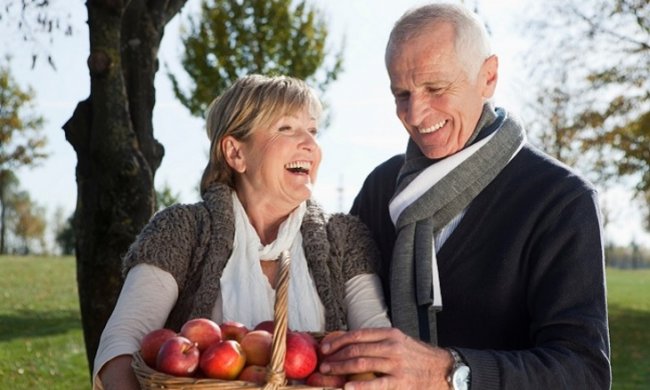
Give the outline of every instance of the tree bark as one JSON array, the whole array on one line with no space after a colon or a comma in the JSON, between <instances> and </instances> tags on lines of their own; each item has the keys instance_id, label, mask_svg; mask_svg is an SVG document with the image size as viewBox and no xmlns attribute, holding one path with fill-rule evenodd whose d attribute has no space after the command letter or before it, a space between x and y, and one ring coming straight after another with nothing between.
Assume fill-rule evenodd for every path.
<instances>
[{"instance_id":1,"label":"tree bark","mask_svg":"<svg viewBox=\"0 0 650 390\"><path fill-rule=\"evenodd\" d=\"M155 100L154 80L157 69L157 55L165 25L181 8L186 0L149 1L141 0L87 0L90 47L88 63L91 81L89 98L79 103L72 116L63 127L68 141L73 147L77 155L76 177L77 183L77 201L74 225L76 239L77 279L83 330L89 367L91 372L101 333L113 309L123 281L121 273L121 259L136 236L154 212L154 175L160 164L165 150L153 137L152 113Z\"/></svg>"}]
</instances>

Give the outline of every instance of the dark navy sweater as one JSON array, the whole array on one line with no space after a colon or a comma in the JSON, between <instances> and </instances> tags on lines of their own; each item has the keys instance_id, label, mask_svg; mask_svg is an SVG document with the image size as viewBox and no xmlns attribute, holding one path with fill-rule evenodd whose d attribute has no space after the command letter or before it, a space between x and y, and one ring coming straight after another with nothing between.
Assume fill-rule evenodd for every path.
<instances>
[{"instance_id":1,"label":"dark navy sweater","mask_svg":"<svg viewBox=\"0 0 650 390\"><path fill-rule=\"evenodd\" d=\"M591 185L570 169L527 144L493 181L472 201L459 225L438 252L437 257L444 308L437 316L439 346L457 348L471 368L471 389L610 389L611 379L602 238L596 192ZM391 303L388 285L391 257L395 240L395 231L389 216L388 205L394 191L397 173L404 160L404 155L398 155L381 164L368 176L352 207L351 213L359 216L369 227L381 250L382 258L381 276L387 303Z\"/></svg>"}]
</instances>

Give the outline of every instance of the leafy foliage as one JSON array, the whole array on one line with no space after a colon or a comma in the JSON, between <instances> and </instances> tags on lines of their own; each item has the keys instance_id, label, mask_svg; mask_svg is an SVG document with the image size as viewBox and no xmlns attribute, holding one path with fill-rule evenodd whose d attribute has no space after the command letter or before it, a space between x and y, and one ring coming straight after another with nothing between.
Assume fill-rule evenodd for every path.
<instances>
[{"instance_id":1,"label":"leafy foliage","mask_svg":"<svg viewBox=\"0 0 650 390\"><path fill-rule=\"evenodd\" d=\"M168 183L165 183L160 190L156 189L156 199L157 211L170 206L174 204L179 203L180 195L179 193L174 193Z\"/></svg>"},{"instance_id":2,"label":"leafy foliage","mask_svg":"<svg viewBox=\"0 0 650 390\"><path fill-rule=\"evenodd\" d=\"M316 10L307 6L306 1L276 0L202 0L200 17L189 17L189 29L181 36L186 50L182 57L182 64L191 82L188 92L183 91L176 76L169 74L177 98L196 116L203 116L209 103L239 77L251 73L270 75L282 74L304 79L322 92L336 78L342 67L342 51L337 52L326 64L328 53L326 42L328 34L327 26Z\"/></svg>"},{"instance_id":3,"label":"leafy foliage","mask_svg":"<svg viewBox=\"0 0 650 390\"><path fill-rule=\"evenodd\" d=\"M21 191L16 194L10 201L13 216L11 219L13 222L13 233L19 239L20 243L17 248L18 252L24 254L32 253L34 243L40 244L42 252L45 247L44 236L46 224L43 208L35 204L27 192Z\"/></svg>"},{"instance_id":4,"label":"leafy foliage","mask_svg":"<svg viewBox=\"0 0 650 390\"><path fill-rule=\"evenodd\" d=\"M557 0L543 3L544 13L531 9L539 15L528 24L528 31L539 39L528 59L533 78L539 87L536 96L547 97L549 89L555 88L567 97L554 111L563 114L565 119L559 128L548 124L553 118L547 111L535 118L543 130L553 129L571 133L574 155L585 164L593 174L592 178L604 187L613 179L618 180L627 177L638 183L634 188L646 205L650 205L650 151L648 140L650 133L650 34L650 2L634 0L593 0L569 3ZM650 214L647 221L650 228ZM539 103L548 108L549 104Z\"/></svg>"},{"instance_id":5,"label":"leafy foliage","mask_svg":"<svg viewBox=\"0 0 650 390\"><path fill-rule=\"evenodd\" d=\"M76 242L75 237L75 232L73 227L74 215L73 213L60 228L55 232L56 236L55 239L58 245L60 246L62 255L72 255L74 254Z\"/></svg>"},{"instance_id":6,"label":"leafy foliage","mask_svg":"<svg viewBox=\"0 0 650 390\"><path fill-rule=\"evenodd\" d=\"M31 165L48 156L42 151L46 143L46 139L40 133L43 122L43 118L32 113L34 93L31 88L25 89L21 88L11 76L8 66L0 66L0 169L14 169L23 165Z\"/></svg>"},{"instance_id":7,"label":"leafy foliage","mask_svg":"<svg viewBox=\"0 0 650 390\"><path fill-rule=\"evenodd\" d=\"M16 203L11 201L14 194L13 187L17 187L18 180L13 172L18 168L24 166L31 166L48 156L43 151L46 144L46 138L40 133L44 119L32 112L34 93L30 88L26 89L21 88L11 76L8 65L0 65L0 253L4 253L6 249L5 242L8 223L12 215L17 216L21 214L15 209ZM23 231L28 237L38 233ZM21 226L27 230L27 226L14 224L15 227Z\"/></svg>"}]
</instances>

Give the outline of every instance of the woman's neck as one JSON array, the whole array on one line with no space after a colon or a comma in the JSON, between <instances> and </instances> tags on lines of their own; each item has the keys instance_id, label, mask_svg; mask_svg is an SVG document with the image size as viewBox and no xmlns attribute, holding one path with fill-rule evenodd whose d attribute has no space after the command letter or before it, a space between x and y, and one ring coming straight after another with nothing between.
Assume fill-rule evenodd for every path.
<instances>
[{"instance_id":1,"label":"woman's neck","mask_svg":"<svg viewBox=\"0 0 650 390\"><path fill-rule=\"evenodd\" d=\"M277 203L261 198L251 199L238 191L237 195L241 203L251 224L257 233L263 245L267 245L276 240L280 225L286 220L293 209L282 209L278 207Z\"/></svg>"}]
</instances>

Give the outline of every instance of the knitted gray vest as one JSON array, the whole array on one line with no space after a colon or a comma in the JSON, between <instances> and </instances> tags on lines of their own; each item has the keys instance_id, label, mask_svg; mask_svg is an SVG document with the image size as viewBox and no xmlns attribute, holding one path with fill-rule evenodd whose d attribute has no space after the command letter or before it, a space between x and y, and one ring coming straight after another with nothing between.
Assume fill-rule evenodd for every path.
<instances>
[{"instance_id":1,"label":"knitted gray vest","mask_svg":"<svg viewBox=\"0 0 650 390\"><path fill-rule=\"evenodd\" d=\"M178 284L179 297L168 318L166 326L177 330L189 318L204 317L209 318L220 290L220 278L231 253L234 237L234 219L230 188L218 183L203 194L203 202L187 205L176 205L157 213L138 236L124 258L124 273L137 264L150 263L172 274ZM356 217L342 214L327 215L318 204L310 200L301 227L305 256L319 296L326 310L326 330L347 329L346 312L344 305L345 282L356 275L374 272L380 255L365 226Z\"/></svg>"}]
</instances>

